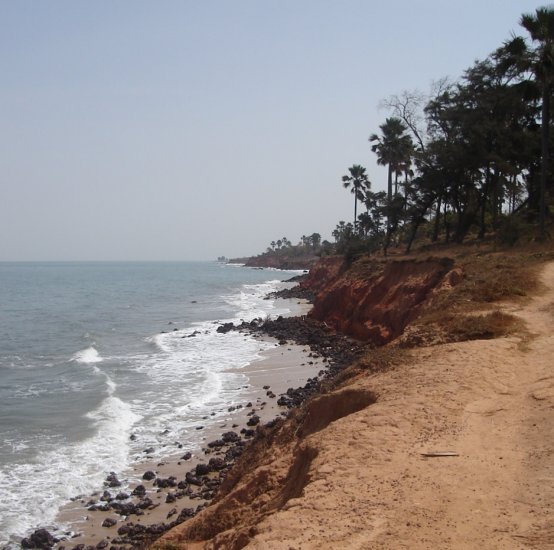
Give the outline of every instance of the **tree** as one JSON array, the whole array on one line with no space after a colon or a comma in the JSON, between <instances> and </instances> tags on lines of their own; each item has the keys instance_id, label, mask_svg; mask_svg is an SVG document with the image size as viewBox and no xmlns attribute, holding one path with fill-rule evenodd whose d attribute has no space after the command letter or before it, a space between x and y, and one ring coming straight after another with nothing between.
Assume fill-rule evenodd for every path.
<instances>
[{"instance_id":1,"label":"tree","mask_svg":"<svg viewBox=\"0 0 554 550\"><path fill-rule=\"evenodd\" d=\"M540 210L539 214L541 239L545 237L545 199L546 181L549 164L549 149L550 101L552 93L552 86L554 79L554 8L550 7L537 8L535 14L523 14L521 18L520 23L529 33L533 42L537 43L533 58L533 70L541 87L542 95L541 118L541 168L540 191Z\"/></svg>"},{"instance_id":2,"label":"tree","mask_svg":"<svg viewBox=\"0 0 554 550\"><path fill-rule=\"evenodd\" d=\"M321 235L318 233L312 233L314 234L310 235L309 240L311 243L311 245L314 250L318 248L320 246L321 242Z\"/></svg>"},{"instance_id":3,"label":"tree","mask_svg":"<svg viewBox=\"0 0 554 550\"><path fill-rule=\"evenodd\" d=\"M354 165L349 168L350 175L344 175L342 178L343 185L346 189L351 188L351 191L354 195L354 229L356 228L357 216L357 202L364 190L369 189L371 185L366 173L366 169L360 165Z\"/></svg>"},{"instance_id":4,"label":"tree","mask_svg":"<svg viewBox=\"0 0 554 550\"><path fill-rule=\"evenodd\" d=\"M377 154L377 161L379 165L388 166L387 195L389 201L392 202L392 174L402 169L402 166L407 164L411 156L413 149L413 143L410 136L406 133L407 129L406 125L399 118L391 117L386 119L385 123L380 125L381 135L373 134L369 137L369 141L374 143L371 147L372 151Z\"/></svg>"}]
</instances>

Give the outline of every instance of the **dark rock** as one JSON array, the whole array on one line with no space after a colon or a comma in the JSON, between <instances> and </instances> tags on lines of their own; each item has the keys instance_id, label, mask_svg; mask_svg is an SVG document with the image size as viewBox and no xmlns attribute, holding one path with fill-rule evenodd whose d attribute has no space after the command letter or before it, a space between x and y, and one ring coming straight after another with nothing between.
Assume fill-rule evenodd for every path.
<instances>
[{"instance_id":1,"label":"dark rock","mask_svg":"<svg viewBox=\"0 0 554 550\"><path fill-rule=\"evenodd\" d=\"M172 503L176 501L176 497L174 493L168 493L166 497L165 503Z\"/></svg>"},{"instance_id":2,"label":"dark rock","mask_svg":"<svg viewBox=\"0 0 554 550\"><path fill-rule=\"evenodd\" d=\"M225 445L225 442L222 440L214 440L216 441L209 442L207 446L210 448L219 448Z\"/></svg>"},{"instance_id":3,"label":"dark rock","mask_svg":"<svg viewBox=\"0 0 554 550\"><path fill-rule=\"evenodd\" d=\"M117 531L118 535L126 535L130 532L132 528L132 524L126 524L128 525L123 525L120 527L119 527Z\"/></svg>"},{"instance_id":4,"label":"dark rock","mask_svg":"<svg viewBox=\"0 0 554 550\"><path fill-rule=\"evenodd\" d=\"M116 519L108 517L109 518L105 518L101 525L103 526L101 527L109 528L114 526L115 524L116 526L117 521Z\"/></svg>"},{"instance_id":5,"label":"dark rock","mask_svg":"<svg viewBox=\"0 0 554 550\"><path fill-rule=\"evenodd\" d=\"M155 452L155 449L152 447L150 447L146 449L143 452L146 454L151 454Z\"/></svg>"},{"instance_id":6,"label":"dark rock","mask_svg":"<svg viewBox=\"0 0 554 550\"><path fill-rule=\"evenodd\" d=\"M172 508L168 513L166 517L168 519L173 516L177 514L177 510L176 508Z\"/></svg>"},{"instance_id":7,"label":"dark rock","mask_svg":"<svg viewBox=\"0 0 554 550\"><path fill-rule=\"evenodd\" d=\"M189 452L187 452L180 458L183 460L189 460L192 456L193 455Z\"/></svg>"},{"instance_id":8,"label":"dark rock","mask_svg":"<svg viewBox=\"0 0 554 550\"><path fill-rule=\"evenodd\" d=\"M247 425L250 426L256 426L258 423L259 425L260 420L259 416L255 415L254 415L247 421Z\"/></svg>"},{"instance_id":9,"label":"dark rock","mask_svg":"<svg viewBox=\"0 0 554 550\"><path fill-rule=\"evenodd\" d=\"M146 494L146 490L144 486L143 485L139 485L132 491L132 495L142 497L140 496L144 496Z\"/></svg>"},{"instance_id":10,"label":"dark rock","mask_svg":"<svg viewBox=\"0 0 554 550\"><path fill-rule=\"evenodd\" d=\"M226 466L225 462L222 458L216 457L209 459L209 466L210 470L214 471L218 471L224 469Z\"/></svg>"},{"instance_id":11,"label":"dark rock","mask_svg":"<svg viewBox=\"0 0 554 550\"><path fill-rule=\"evenodd\" d=\"M222 434L222 438L223 442L228 443L232 443L237 441L241 438L240 437L237 433L233 431L229 431Z\"/></svg>"},{"instance_id":12,"label":"dark rock","mask_svg":"<svg viewBox=\"0 0 554 550\"><path fill-rule=\"evenodd\" d=\"M175 477L171 476L167 478L158 478L154 481L154 485L159 487L162 488L170 487L174 487L177 485L177 481Z\"/></svg>"},{"instance_id":13,"label":"dark rock","mask_svg":"<svg viewBox=\"0 0 554 550\"><path fill-rule=\"evenodd\" d=\"M129 494L124 492L121 492L117 494L115 498L117 500L125 500L129 498Z\"/></svg>"},{"instance_id":14,"label":"dark rock","mask_svg":"<svg viewBox=\"0 0 554 550\"><path fill-rule=\"evenodd\" d=\"M30 548L49 549L53 547L59 540L53 536L50 532L43 528L34 531L28 538L24 538L21 542L21 546L24 548Z\"/></svg>"},{"instance_id":15,"label":"dark rock","mask_svg":"<svg viewBox=\"0 0 554 550\"><path fill-rule=\"evenodd\" d=\"M103 539L95 546L96 550L103 550L109 546L109 542L105 539Z\"/></svg>"},{"instance_id":16,"label":"dark rock","mask_svg":"<svg viewBox=\"0 0 554 550\"><path fill-rule=\"evenodd\" d=\"M206 482L205 485L208 489L213 490L217 489L221 484L221 480L218 478L213 478L215 479L211 479Z\"/></svg>"},{"instance_id":17,"label":"dark rock","mask_svg":"<svg viewBox=\"0 0 554 550\"><path fill-rule=\"evenodd\" d=\"M187 472L185 476L186 481L187 483L192 485L201 486L202 482L190 472Z\"/></svg>"},{"instance_id":18,"label":"dark rock","mask_svg":"<svg viewBox=\"0 0 554 550\"><path fill-rule=\"evenodd\" d=\"M121 482L119 481L115 472L111 472L107 477L105 483L110 487L117 487L121 486Z\"/></svg>"},{"instance_id":19,"label":"dark rock","mask_svg":"<svg viewBox=\"0 0 554 550\"><path fill-rule=\"evenodd\" d=\"M195 515L195 511L191 508L185 508L181 510L177 519L180 522L192 517Z\"/></svg>"},{"instance_id":20,"label":"dark rock","mask_svg":"<svg viewBox=\"0 0 554 550\"><path fill-rule=\"evenodd\" d=\"M228 449L225 454L225 460L229 462L231 462L235 460L242 455L243 451L243 447L236 446Z\"/></svg>"},{"instance_id":21,"label":"dark rock","mask_svg":"<svg viewBox=\"0 0 554 550\"><path fill-rule=\"evenodd\" d=\"M227 323L225 323L219 326L216 330L218 333L222 333L224 334L228 332L234 328L234 324L231 322Z\"/></svg>"},{"instance_id":22,"label":"dark rock","mask_svg":"<svg viewBox=\"0 0 554 550\"><path fill-rule=\"evenodd\" d=\"M142 477L143 479L149 481L155 478L156 476L156 474L152 471L149 470L144 473Z\"/></svg>"},{"instance_id":23,"label":"dark rock","mask_svg":"<svg viewBox=\"0 0 554 550\"><path fill-rule=\"evenodd\" d=\"M137 504L137 507L144 510L149 508L153 505L153 501L148 497L147 497L143 499Z\"/></svg>"},{"instance_id":24,"label":"dark rock","mask_svg":"<svg viewBox=\"0 0 554 550\"><path fill-rule=\"evenodd\" d=\"M207 464L199 463L201 464L197 464L195 470L196 476L201 476L206 475L210 473L210 468Z\"/></svg>"},{"instance_id":25,"label":"dark rock","mask_svg":"<svg viewBox=\"0 0 554 550\"><path fill-rule=\"evenodd\" d=\"M105 512L110 510L110 505L106 503L104 504L96 504L88 507L88 510L91 511L101 511Z\"/></svg>"},{"instance_id":26,"label":"dark rock","mask_svg":"<svg viewBox=\"0 0 554 550\"><path fill-rule=\"evenodd\" d=\"M136 505L130 502L128 503L121 503L115 502L110 505L118 514L123 516L136 515L142 515L143 513L141 509Z\"/></svg>"}]
</instances>

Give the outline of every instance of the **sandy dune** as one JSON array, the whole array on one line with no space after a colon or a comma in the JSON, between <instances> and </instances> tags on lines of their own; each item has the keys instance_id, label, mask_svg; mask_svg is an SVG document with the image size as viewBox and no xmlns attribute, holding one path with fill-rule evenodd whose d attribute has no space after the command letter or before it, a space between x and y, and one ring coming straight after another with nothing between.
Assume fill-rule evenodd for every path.
<instances>
[{"instance_id":1,"label":"sandy dune","mask_svg":"<svg viewBox=\"0 0 554 550\"><path fill-rule=\"evenodd\" d=\"M425 548L490 549L554 548L554 264L547 264L542 274L543 292L523 305L505 304L503 308L524 320L529 335L444 345L415 350L407 364L382 374L360 377L343 390L315 399L299 432L272 445L259 464L243 474L235 490L217 504L164 537L164 541L180 542L183 548L317 549L421 549ZM450 451L458 456L424 457L422 453Z\"/></svg>"}]
</instances>

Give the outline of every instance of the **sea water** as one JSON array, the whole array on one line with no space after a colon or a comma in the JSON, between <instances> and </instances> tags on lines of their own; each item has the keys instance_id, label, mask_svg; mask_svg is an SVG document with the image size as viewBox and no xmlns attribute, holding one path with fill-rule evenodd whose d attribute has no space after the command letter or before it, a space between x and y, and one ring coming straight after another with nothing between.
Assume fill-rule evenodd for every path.
<instances>
[{"instance_id":1,"label":"sea water","mask_svg":"<svg viewBox=\"0 0 554 550\"><path fill-rule=\"evenodd\" d=\"M237 403L242 389L249 380L239 371L274 344L235 332L217 333L219 323L288 314L287 306L265 298L268 293L280 287L283 273L207 262L57 263L0 263L0 488L0 547L16 542L35 528L52 524L60 507L73 497L89 494L100 487L109 471L121 472L143 458L147 447L151 456L168 454L168 442L180 443L182 452L199 446L200 434L195 428L216 410L210 421L217 421L218 411Z\"/></svg>"}]
</instances>

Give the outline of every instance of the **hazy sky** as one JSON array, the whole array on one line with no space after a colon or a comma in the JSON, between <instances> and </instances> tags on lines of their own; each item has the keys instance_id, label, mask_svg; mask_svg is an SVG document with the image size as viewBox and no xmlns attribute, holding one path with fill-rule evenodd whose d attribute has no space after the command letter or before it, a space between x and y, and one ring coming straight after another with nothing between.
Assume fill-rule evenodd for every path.
<instances>
[{"instance_id":1,"label":"hazy sky","mask_svg":"<svg viewBox=\"0 0 554 550\"><path fill-rule=\"evenodd\" d=\"M482 59L514 33L520 33L519 16L543 4L525 0L234 0L158 1L0 0L0 260L150 260L213 259L219 255L235 256L258 253L283 235L296 243L301 235L318 232L328 239L338 220L352 220L353 196L342 188L341 177L353 163L366 165L374 190L385 189L387 173L377 166L368 139L389 114L378 107L382 99L406 89L430 90L431 82L445 76L456 78L477 58Z\"/></svg>"}]
</instances>

